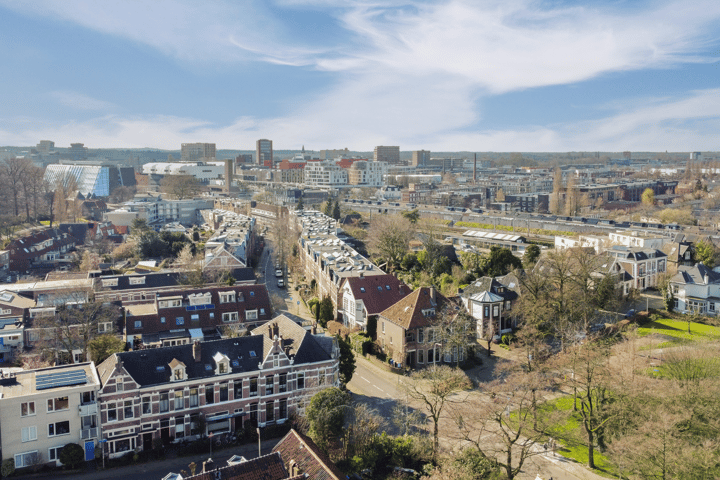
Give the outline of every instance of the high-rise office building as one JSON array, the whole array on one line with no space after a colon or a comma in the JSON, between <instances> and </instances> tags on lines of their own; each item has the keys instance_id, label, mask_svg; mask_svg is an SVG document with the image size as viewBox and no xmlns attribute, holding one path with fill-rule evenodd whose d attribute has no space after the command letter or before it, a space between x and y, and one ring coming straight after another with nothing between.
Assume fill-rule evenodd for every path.
<instances>
[{"instance_id":1,"label":"high-rise office building","mask_svg":"<svg viewBox=\"0 0 720 480\"><path fill-rule=\"evenodd\" d=\"M214 159L216 155L216 144L212 143L183 143L181 146L181 161L186 162L210 159Z\"/></svg>"},{"instance_id":2,"label":"high-rise office building","mask_svg":"<svg viewBox=\"0 0 720 480\"><path fill-rule=\"evenodd\" d=\"M54 150L56 144L52 141L46 140L42 140L37 144L36 149L39 153L45 154L50 153L50 151Z\"/></svg>"},{"instance_id":3,"label":"high-rise office building","mask_svg":"<svg viewBox=\"0 0 720 480\"><path fill-rule=\"evenodd\" d=\"M400 165L400 146L376 146L374 150L374 161L379 161L386 162L390 165Z\"/></svg>"},{"instance_id":4,"label":"high-rise office building","mask_svg":"<svg viewBox=\"0 0 720 480\"><path fill-rule=\"evenodd\" d=\"M422 150L417 151L413 151L412 155L411 166L425 166L429 164L430 158L430 151Z\"/></svg>"},{"instance_id":5,"label":"high-rise office building","mask_svg":"<svg viewBox=\"0 0 720 480\"><path fill-rule=\"evenodd\" d=\"M269 161L270 165L268 166L272 166L273 156L273 147L272 140L261 139L256 141L256 160L258 165L265 165Z\"/></svg>"}]
</instances>

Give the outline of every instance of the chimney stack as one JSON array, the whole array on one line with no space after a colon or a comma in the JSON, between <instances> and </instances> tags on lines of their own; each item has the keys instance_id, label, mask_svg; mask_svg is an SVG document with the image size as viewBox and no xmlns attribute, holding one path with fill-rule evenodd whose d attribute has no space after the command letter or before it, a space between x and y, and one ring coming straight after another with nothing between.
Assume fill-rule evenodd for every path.
<instances>
[{"instance_id":1,"label":"chimney stack","mask_svg":"<svg viewBox=\"0 0 720 480\"><path fill-rule=\"evenodd\" d=\"M435 291L434 287L429 287L429 294L432 301L435 301Z\"/></svg>"},{"instance_id":2,"label":"chimney stack","mask_svg":"<svg viewBox=\"0 0 720 480\"><path fill-rule=\"evenodd\" d=\"M203 462L203 472L201 473L207 473L213 470L214 468L214 463L212 459L213 458L208 458L207 460Z\"/></svg>"},{"instance_id":3,"label":"chimney stack","mask_svg":"<svg viewBox=\"0 0 720 480\"><path fill-rule=\"evenodd\" d=\"M192 350L193 356L195 362L200 362L201 360L201 347L200 343L197 339L193 344Z\"/></svg>"},{"instance_id":4,"label":"chimney stack","mask_svg":"<svg viewBox=\"0 0 720 480\"><path fill-rule=\"evenodd\" d=\"M476 175L477 159L477 155L475 152L474 156L473 173L473 184L476 184Z\"/></svg>"}]
</instances>

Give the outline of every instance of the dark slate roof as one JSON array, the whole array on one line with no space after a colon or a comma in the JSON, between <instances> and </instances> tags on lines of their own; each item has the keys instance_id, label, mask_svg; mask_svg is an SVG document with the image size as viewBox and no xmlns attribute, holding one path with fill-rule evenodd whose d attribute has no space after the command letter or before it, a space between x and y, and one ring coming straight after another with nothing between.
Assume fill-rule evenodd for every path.
<instances>
[{"instance_id":1,"label":"dark slate roof","mask_svg":"<svg viewBox=\"0 0 720 480\"><path fill-rule=\"evenodd\" d=\"M660 250L636 247L631 247L614 245L605 252L611 256L638 261L646 260L652 256L653 254L655 258L662 258L668 256Z\"/></svg>"},{"instance_id":2,"label":"dark slate roof","mask_svg":"<svg viewBox=\"0 0 720 480\"><path fill-rule=\"evenodd\" d=\"M189 344L177 346L140 350L115 354L123 363L124 368L139 385L143 386L161 384L170 382L171 373L169 365L175 358L186 365L186 372L188 379L208 378L215 377L216 364L212 357L218 352L224 354L232 361L237 360L238 366L230 365L231 374L258 370L258 363L262 362L263 342L260 336L248 336L200 343L201 361L196 362L193 356L193 345ZM255 356L250 355L251 350L255 352ZM207 371L207 364L212 368ZM162 370L157 369L164 366Z\"/></svg>"},{"instance_id":3,"label":"dark slate roof","mask_svg":"<svg viewBox=\"0 0 720 480\"><path fill-rule=\"evenodd\" d=\"M218 352L228 357L231 361L229 374L258 371L258 364L263 361L272 343L267 326L274 322L280 326L279 333L283 340L283 345L291 347L289 353L294 356L294 365L326 361L332 358L332 338L319 335L312 335L303 328L285 317L279 317L254 330L250 336L211 341L200 342L200 361L196 362L193 356L193 345L190 344L117 353L97 367L100 372L111 371L118 359L122 361L126 371L141 386L169 383L171 372L168 366L173 360L184 362L188 379L198 379L215 377L216 364L212 357ZM231 363L237 360L237 366Z\"/></svg>"},{"instance_id":4,"label":"dark slate roof","mask_svg":"<svg viewBox=\"0 0 720 480\"><path fill-rule=\"evenodd\" d=\"M112 275L99 277L96 281L96 285L100 286L102 290L115 291L145 289L149 289L181 285L180 281L182 274L178 272L148 272L143 274L123 275ZM130 278L134 277L145 277L145 283L141 285L130 285ZM117 278L117 286L112 286L104 287L101 282L103 280L114 279Z\"/></svg>"},{"instance_id":5,"label":"dark slate roof","mask_svg":"<svg viewBox=\"0 0 720 480\"><path fill-rule=\"evenodd\" d=\"M273 453L233 465L221 467L210 471L183 478L188 480L285 480L290 477L285 467L282 456L278 451Z\"/></svg>"},{"instance_id":6,"label":"dark slate roof","mask_svg":"<svg viewBox=\"0 0 720 480\"><path fill-rule=\"evenodd\" d=\"M273 448L273 452L277 452L281 454L286 463L294 462L299 467L301 472L308 475L308 478L314 480L338 480L346 478L329 458L328 456L323 453L311 439L301 434L292 428L289 433Z\"/></svg>"},{"instance_id":7,"label":"dark slate roof","mask_svg":"<svg viewBox=\"0 0 720 480\"><path fill-rule=\"evenodd\" d=\"M512 301L519 298L519 292L520 284L516 275L512 274L498 277L482 277L474 282L463 290L461 296L468 298L473 295L478 293L485 292L500 296L504 301Z\"/></svg>"},{"instance_id":8,"label":"dark slate roof","mask_svg":"<svg viewBox=\"0 0 720 480\"><path fill-rule=\"evenodd\" d=\"M678 266L678 272L672 277L671 281L675 283L686 284L694 284L703 285L712 284L720 282L720 273L713 270L701 263L699 263L693 266Z\"/></svg>"},{"instance_id":9,"label":"dark slate roof","mask_svg":"<svg viewBox=\"0 0 720 480\"><path fill-rule=\"evenodd\" d=\"M253 269L250 267L243 268L237 268L233 270L231 274L236 281L241 282L247 282L251 281L255 282L256 278Z\"/></svg>"}]
</instances>

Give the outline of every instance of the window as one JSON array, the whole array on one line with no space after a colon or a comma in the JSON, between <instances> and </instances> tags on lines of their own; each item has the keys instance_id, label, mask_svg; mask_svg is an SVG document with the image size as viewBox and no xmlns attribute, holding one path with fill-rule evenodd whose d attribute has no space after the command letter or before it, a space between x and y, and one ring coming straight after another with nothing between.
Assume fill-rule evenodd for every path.
<instances>
[{"instance_id":1,"label":"window","mask_svg":"<svg viewBox=\"0 0 720 480\"><path fill-rule=\"evenodd\" d=\"M201 423L199 414L195 413L197 414L192 414L190 418L191 435L197 435L201 433L205 433L200 431L200 427Z\"/></svg>"},{"instance_id":2,"label":"window","mask_svg":"<svg viewBox=\"0 0 720 480\"><path fill-rule=\"evenodd\" d=\"M282 398L279 402L279 409L278 418L281 419L286 419L287 417L287 400Z\"/></svg>"},{"instance_id":3,"label":"window","mask_svg":"<svg viewBox=\"0 0 720 480\"><path fill-rule=\"evenodd\" d=\"M138 320L137 319L134 323L134 328L137 329L141 329L142 327L142 321Z\"/></svg>"},{"instance_id":4,"label":"window","mask_svg":"<svg viewBox=\"0 0 720 480\"><path fill-rule=\"evenodd\" d=\"M161 323L164 323L162 324L166 323L166 319L165 317L161 317L160 319Z\"/></svg>"},{"instance_id":5,"label":"window","mask_svg":"<svg viewBox=\"0 0 720 480\"><path fill-rule=\"evenodd\" d=\"M258 314L257 310L246 310L245 313L246 319L249 320L255 320L258 318Z\"/></svg>"},{"instance_id":6,"label":"window","mask_svg":"<svg viewBox=\"0 0 720 480\"><path fill-rule=\"evenodd\" d=\"M234 399L241 399L242 397L242 380L237 379L234 383Z\"/></svg>"},{"instance_id":7,"label":"window","mask_svg":"<svg viewBox=\"0 0 720 480\"><path fill-rule=\"evenodd\" d=\"M182 416L177 416L179 417L175 417L175 438L183 438L185 435L184 417Z\"/></svg>"},{"instance_id":8,"label":"window","mask_svg":"<svg viewBox=\"0 0 720 480\"><path fill-rule=\"evenodd\" d=\"M181 391L178 391L174 392L174 398L175 400L174 405L174 409L176 410L180 410L184 408L184 401L183 392Z\"/></svg>"},{"instance_id":9,"label":"window","mask_svg":"<svg viewBox=\"0 0 720 480\"><path fill-rule=\"evenodd\" d=\"M274 356L273 354L273 367L279 367L279 354L275 354Z\"/></svg>"},{"instance_id":10,"label":"window","mask_svg":"<svg viewBox=\"0 0 720 480\"><path fill-rule=\"evenodd\" d=\"M484 308L484 313L483 318L489 318L490 314L490 307L487 305L485 305Z\"/></svg>"},{"instance_id":11,"label":"window","mask_svg":"<svg viewBox=\"0 0 720 480\"><path fill-rule=\"evenodd\" d=\"M65 446L59 446L57 447L53 447L48 449L48 460L52 461L56 461L59 460L59 451Z\"/></svg>"},{"instance_id":12,"label":"window","mask_svg":"<svg viewBox=\"0 0 720 480\"><path fill-rule=\"evenodd\" d=\"M218 364L218 373L223 374L228 373L228 366L226 362L221 362L219 363Z\"/></svg>"},{"instance_id":13,"label":"window","mask_svg":"<svg viewBox=\"0 0 720 480\"><path fill-rule=\"evenodd\" d=\"M35 402L23 402L21 405L21 417L35 415Z\"/></svg>"},{"instance_id":14,"label":"window","mask_svg":"<svg viewBox=\"0 0 720 480\"><path fill-rule=\"evenodd\" d=\"M95 392L91 391L86 391L88 392L83 392L80 394L81 398L81 404L84 405L95 403Z\"/></svg>"},{"instance_id":15,"label":"window","mask_svg":"<svg viewBox=\"0 0 720 480\"><path fill-rule=\"evenodd\" d=\"M274 401L269 401L266 405L266 422L272 422L275 420L274 411Z\"/></svg>"},{"instance_id":16,"label":"window","mask_svg":"<svg viewBox=\"0 0 720 480\"><path fill-rule=\"evenodd\" d=\"M40 459L37 451L33 451L31 452L22 453L14 455L15 463L15 468L21 468L30 466L34 465L38 463Z\"/></svg>"},{"instance_id":17,"label":"window","mask_svg":"<svg viewBox=\"0 0 720 480\"><path fill-rule=\"evenodd\" d=\"M417 354L417 362L421 364L424 363L424 352L423 350L419 350Z\"/></svg>"},{"instance_id":18,"label":"window","mask_svg":"<svg viewBox=\"0 0 720 480\"><path fill-rule=\"evenodd\" d=\"M274 392L274 380L273 375L268 375L266 378L266 391L265 395L272 395Z\"/></svg>"},{"instance_id":19,"label":"window","mask_svg":"<svg viewBox=\"0 0 720 480\"><path fill-rule=\"evenodd\" d=\"M176 325L184 325L184 317L176 317Z\"/></svg>"},{"instance_id":20,"label":"window","mask_svg":"<svg viewBox=\"0 0 720 480\"><path fill-rule=\"evenodd\" d=\"M365 293L365 288L363 287L360 288L361 293Z\"/></svg>"},{"instance_id":21,"label":"window","mask_svg":"<svg viewBox=\"0 0 720 480\"><path fill-rule=\"evenodd\" d=\"M709 302L708 305L708 310L711 312L715 312L715 303L711 302Z\"/></svg>"},{"instance_id":22,"label":"window","mask_svg":"<svg viewBox=\"0 0 720 480\"><path fill-rule=\"evenodd\" d=\"M222 314L222 321L225 322L237 322L238 320L238 312L226 312Z\"/></svg>"},{"instance_id":23,"label":"window","mask_svg":"<svg viewBox=\"0 0 720 480\"><path fill-rule=\"evenodd\" d=\"M124 384L122 379L116 381L116 392L120 392L124 391Z\"/></svg>"},{"instance_id":24,"label":"window","mask_svg":"<svg viewBox=\"0 0 720 480\"><path fill-rule=\"evenodd\" d=\"M147 277L144 276L140 277L130 277L129 280L129 284L132 285L141 285L145 284L145 280L146 278Z\"/></svg>"},{"instance_id":25,"label":"window","mask_svg":"<svg viewBox=\"0 0 720 480\"><path fill-rule=\"evenodd\" d=\"M386 285L386 290L390 291L391 289L390 285Z\"/></svg>"},{"instance_id":26,"label":"window","mask_svg":"<svg viewBox=\"0 0 720 480\"><path fill-rule=\"evenodd\" d=\"M192 388L194 389L190 389L189 398L189 404L190 408L198 407L199 403L199 399L198 390L197 388Z\"/></svg>"},{"instance_id":27,"label":"window","mask_svg":"<svg viewBox=\"0 0 720 480\"><path fill-rule=\"evenodd\" d=\"M134 415L133 402L132 400L127 400L125 401L124 402L124 419L133 418Z\"/></svg>"},{"instance_id":28,"label":"window","mask_svg":"<svg viewBox=\"0 0 720 480\"><path fill-rule=\"evenodd\" d=\"M422 329L418 329L418 343L424 343L424 329L420 328Z\"/></svg>"},{"instance_id":29,"label":"window","mask_svg":"<svg viewBox=\"0 0 720 480\"><path fill-rule=\"evenodd\" d=\"M68 396L64 397L60 397L53 399L48 399L47 404L47 409L48 413L51 412L64 410L68 410L69 406Z\"/></svg>"},{"instance_id":30,"label":"window","mask_svg":"<svg viewBox=\"0 0 720 480\"><path fill-rule=\"evenodd\" d=\"M252 424L257 425L258 415L258 403L251 403L249 407L250 416L250 420Z\"/></svg>"},{"instance_id":31,"label":"window","mask_svg":"<svg viewBox=\"0 0 720 480\"><path fill-rule=\"evenodd\" d=\"M305 376L304 372L300 372L296 374L297 388L300 389L304 389L305 387Z\"/></svg>"},{"instance_id":32,"label":"window","mask_svg":"<svg viewBox=\"0 0 720 480\"><path fill-rule=\"evenodd\" d=\"M220 392L220 402L224 402L229 400L228 385L229 384L221 384L219 394Z\"/></svg>"},{"instance_id":33,"label":"window","mask_svg":"<svg viewBox=\"0 0 720 480\"><path fill-rule=\"evenodd\" d=\"M168 392L164 392L160 394L159 409L160 413L168 412L169 410L169 394Z\"/></svg>"},{"instance_id":34,"label":"window","mask_svg":"<svg viewBox=\"0 0 720 480\"><path fill-rule=\"evenodd\" d=\"M380 292L384 291L382 290L382 286L379 286L377 287L379 292Z\"/></svg>"},{"instance_id":35,"label":"window","mask_svg":"<svg viewBox=\"0 0 720 480\"><path fill-rule=\"evenodd\" d=\"M318 382L320 385L324 385L326 380L326 377L325 372L321 371L319 371L318 374Z\"/></svg>"},{"instance_id":36,"label":"window","mask_svg":"<svg viewBox=\"0 0 720 480\"><path fill-rule=\"evenodd\" d=\"M214 398L214 385L207 385L205 388L206 405L212 404L215 403Z\"/></svg>"},{"instance_id":37,"label":"window","mask_svg":"<svg viewBox=\"0 0 720 480\"><path fill-rule=\"evenodd\" d=\"M192 314L191 317L191 321L192 321L196 322L199 321L199 314Z\"/></svg>"},{"instance_id":38,"label":"window","mask_svg":"<svg viewBox=\"0 0 720 480\"><path fill-rule=\"evenodd\" d=\"M27 427L23 427L22 430L22 442L26 442L33 441L37 440L37 427L35 426L29 426Z\"/></svg>"},{"instance_id":39,"label":"window","mask_svg":"<svg viewBox=\"0 0 720 480\"><path fill-rule=\"evenodd\" d=\"M265 315L265 310L264 308L260 308L260 315L263 316Z\"/></svg>"},{"instance_id":40,"label":"window","mask_svg":"<svg viewBox=\"0 0 720 480\"><path fill-rule=\"evenodd\" d=\"M222 292L219 294L220 298L220 302L221 304L226 303L230 303L235 302L235 292Z\"/></svg>"},{"instance_id":41,"label":"window","mask_svg":"<svg viewBox=\"0 0 720 480\"><path fill-rule=\"evenodd\" d=\"M59 421L61 422L52 423L48 425L48 436L50 437L55 436L66 435L70 433L70 428L69 421Z\"/></svg>"},{"instance_id":42,"label":"window","mask_svg":"<svg viewBox=\"0 0 720 480\"><path fill-rule=\"evenodd\" d=\"M176 368L173 372L173 380L177 381L185 379L184 378L184 369L182 368Z\"/></svg>"},{"instance_id":43,"label":"window","mask_svg":"<svg viewBox=\"0 0 720 480\"><path fill-rule=\"evenodd\" d=\"M287 374L282 372L279 376L279 391L284 393L287 389Z\"/></svg>"},{"instance_id":44,"label":"window","mask_svg":"<svg viewBox=\"0 0 720 480\"><path fill-rule=\"evenodd\" d=\"M257 377L250 379L250 396L257 396L258 387L257 383L258 381Z\"/></svg>"},{"instance_id":45,"label":"window","mask_svg":"<svg viewBox=\"0 0 720 480\"><path fill-rule=\"evenodd\" d=\"M151 410L151 401L149 396L147 396L142 398L142 414L144 415L148 415L152 413Z\"/></svg>"},{"instance_id":46,"label":"window","mask_svg":"<svg viewBox=\"0 0 720 480\"><path fill-rule=\"evenodd\" d=\"M499 316L499 307L498 305L494 305L493 308L493 316L495 317Z\"/></svg>"},{"instance_id":47,"label":"window","mask_svg":"<svg viewBox=\"0 0 720 480\"><path fill-rule=\"evenodd\" d=\"M107 418L109 422L112 421L116 421L117 419L117 415L116 404L114 403L109 403L108 405L107 414Z\"/></svg>"},{"instance_id":48,"label":"window","mask_svg":"<svg viewBox=\"0 0 720 480\"><path fill-rule=\"evenodd\" d=\"M382 333L385 333L385 323L383 320L382 325Z\"/></svg>"}]
</instances>

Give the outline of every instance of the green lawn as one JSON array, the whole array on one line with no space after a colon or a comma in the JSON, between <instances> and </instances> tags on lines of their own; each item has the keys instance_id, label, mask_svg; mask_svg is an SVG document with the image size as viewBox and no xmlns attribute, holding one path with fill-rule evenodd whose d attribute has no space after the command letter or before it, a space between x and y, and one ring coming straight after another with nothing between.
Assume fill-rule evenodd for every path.
<instances>
[{"instance_id":1,"label":"green lawn","mask_svg":"<svg viewBox=\"0 0 720 480\"><path fill-rule=\"evenodd\" d=\"M562 424L557 424L553 426L554 435L558 443L558 454L587 466L588 460L588 450L587 445L579 440L586 438L582 427L581 418L579 414L568 415L566 422ZM611 478L617 478L614 474L616 467L603 455L595 447L594 458L596 468L595 472L601 475ZM573 400L572 396L565 396L543 404L540 408L548 412L557 411L561 411L570 412L573 406Z\"/></svg>"},{"instance_id":2,"label":"green lawn","mask_svg":"<svg viewBox=\"0 0 720 480\"><path fill-rule=\"evenodd\" d=\"M654 333L670 336L679 341L690 341L711 340L720 339L720 327L691 322L690 325L690 333L688 333L688 325L686 321L667 319L661 319L647 323L636 331L641 336L648 335Z\"/></svg>"}]
</instances>

